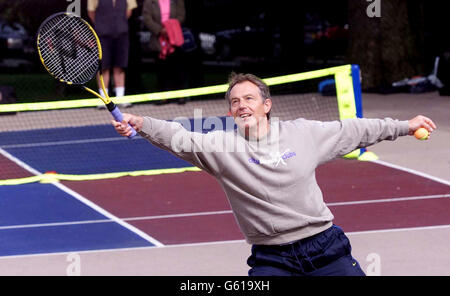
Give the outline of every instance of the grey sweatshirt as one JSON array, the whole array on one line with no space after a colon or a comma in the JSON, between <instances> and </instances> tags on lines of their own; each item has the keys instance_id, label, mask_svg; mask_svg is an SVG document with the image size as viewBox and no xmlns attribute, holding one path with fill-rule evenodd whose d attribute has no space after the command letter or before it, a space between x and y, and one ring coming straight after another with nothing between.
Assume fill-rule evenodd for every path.
<instances>
[{"instance_id":1,"label":"grey sweatshirt","mask_svg":"<svg viewBox=\"0 0 450 296\"><path fill-rule=\"evenodd\" d=\"M155 145L170 152L207 172L216 178L225 192L237 222L248 243L270 245L287 243L314 235L330 227L334 217L324 202L322 193L316 181L315 170L317 166L336 157L344 155L358 148L362 148L384 140L394 140L399 136L407 135L409 130L408 121L401 121L390 119L348 119L340 121L323 122L300 119L289 121L271 121L268 135L258 140L246 140L238 130L228 131L219 130L204 134L188 131L181 124L145 117L141 135Z\"/></svg>"}]
</instances>

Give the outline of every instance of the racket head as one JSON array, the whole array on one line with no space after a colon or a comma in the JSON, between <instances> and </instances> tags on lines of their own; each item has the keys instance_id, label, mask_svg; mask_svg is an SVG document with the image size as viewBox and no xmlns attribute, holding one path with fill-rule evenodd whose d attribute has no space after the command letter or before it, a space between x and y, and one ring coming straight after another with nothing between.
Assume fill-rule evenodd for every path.
<instances>
[{"instance_id":1,"label":"racket head","mask_svg":"<svg viewBox=\"0 0 450 296\"><path fill-rule=\"evenodd\" d=\"M53 14L49 17L41 24L37 33L37 47L40 59L47 71L56 79L67 84L82 85L93 79L100 68L102 54L101 45L98 37L93 28L84 20L77 15L65 12Z\"/></svg>"}]
</instances>

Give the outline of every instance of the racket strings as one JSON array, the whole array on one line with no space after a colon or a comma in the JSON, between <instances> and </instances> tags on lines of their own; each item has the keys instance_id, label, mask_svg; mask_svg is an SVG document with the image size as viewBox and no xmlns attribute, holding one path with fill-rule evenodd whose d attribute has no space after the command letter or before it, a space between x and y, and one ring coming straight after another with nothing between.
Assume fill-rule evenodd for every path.
<instances>
[{"instance_id":1,"label":"racket strings","mask_svg":"<svg viewBox=\"0 0 450 296\"><path fill-rule=\"evenodd\" d=\"M66 27L56 28L54 31L55 38L54 45L55 50L51 52L57 55L57 57L52 57L51 61L55 64L51 65L55 67L57 71L54 75L65 75L64 79L76 83L83 82L93 77L91 72L96 72L97 68L97 55L91 48L84 46L79 46L83 44L83 40L91 38L89 31L82 31L83 28L76 27L74 28L70 23ZM94 64L94 69L90 69L93 62Z\"/></svg>"},{"instance_id":2,"label":"racket strings","mask_svg":"<svg viewBox=\"0 0 450 296\"><path fill-rule=\"evenodd\" d=\"M84 73L83 69L89 69L89 65L97 60L97 55L92 49L88 50L88 53L82 53L79 47L83 44L83 40L90 38L89 32L78 26L73 26L73 21L70 22L66 22L64 27L59 21L58 26L53 26L53 30L49 31L50 34L44 35L44 40L52 46L48 60L49 61L48 65L57 70L54 74L57 75L62 76L62 74L72 74L70 70L72 66L73 72L77 72L76 76L80 76ZM69 75L68 79L75 81L75 76ZM89 47L81 46L81 49L89 49ZM89 52L95 56L88 57Z\"/></svg>"},{"instance_id":3,"label":"racket strings","mask_svg":"<svg viewBox=\"0 0 450 296\"><path fill-rule=\"evenodd\" d=\"M49 72L57 78L63 81L78 84L84 83L92 79L95 75L99 67L99 49L97 45L97 40L91 29L79 18L73 16L61 15L48 21L41 29L39 36L39 45L42 59Z\"/></svg>"}]
</instances>

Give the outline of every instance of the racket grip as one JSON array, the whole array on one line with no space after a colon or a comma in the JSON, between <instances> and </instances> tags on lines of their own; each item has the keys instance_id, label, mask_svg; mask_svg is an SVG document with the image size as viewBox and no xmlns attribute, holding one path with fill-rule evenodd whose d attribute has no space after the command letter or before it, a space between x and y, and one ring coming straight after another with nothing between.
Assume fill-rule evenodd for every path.
<instances>
[{"instance_id":1,"label":"racket grip","mask_svg":"<svg viewBox=\"0 0 450 296\"><path fill-rule=\"evenodd\" d=\"M121 112L117 106L115 104L111 111L110 109L110 111L114 119L119 122L122 122L123 118L123 116ZM131 138L130 139L136 136L137 133L135 129L129 125L132 131L132 134L127 138Z\"/></svg>"}]
</instances>

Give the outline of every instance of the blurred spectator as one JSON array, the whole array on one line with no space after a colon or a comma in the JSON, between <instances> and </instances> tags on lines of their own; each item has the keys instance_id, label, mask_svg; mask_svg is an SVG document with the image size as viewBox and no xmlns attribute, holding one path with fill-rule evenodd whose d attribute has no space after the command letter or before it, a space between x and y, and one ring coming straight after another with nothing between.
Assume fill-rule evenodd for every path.
<instances>
[{"instance_id":1,"label":"blurred spectator","mask_svg":"<svg viewBox=\"0 0 450 296\"><path fill-rule=\"evenodd\" d=\"M181 48L177 47L171 54L165 56L165 58L161 58L162 47L159 40L162 35L168 35L163 24L170 19L177 19L182 26L184 22L186 13L184 0L145 0L142 13L145 24L151 33L150 44L150 48L154 53L157 77L157 86L159 91L164 91L181 89L186 86L185 82L187 81L185 66L184 55ZM178 99L178 103L184 103L184 99ZM166 103L165 99L159 103Z\"/></svg>"},{"instance_id":2,"label":"blurred spectator","mask_svg":"<svg viewBox=\"0 0 450 296\"><path fill-rule=\"evenodd\" d=\"M115 97L121 97L125 95L125 69L128 65L129 51L129 37L128 18L131 16L132 12L137 6L136 0L88 0L88 14L100 39L103 52L102 65L102 73L105 84L106 91L108 92L110 77L110 69L112 69ZM99 92L103 97L104 94L99 81ZM131 104L123 105L125 108Z\"/></svg>"}]
</instances>

